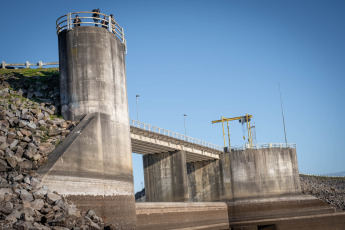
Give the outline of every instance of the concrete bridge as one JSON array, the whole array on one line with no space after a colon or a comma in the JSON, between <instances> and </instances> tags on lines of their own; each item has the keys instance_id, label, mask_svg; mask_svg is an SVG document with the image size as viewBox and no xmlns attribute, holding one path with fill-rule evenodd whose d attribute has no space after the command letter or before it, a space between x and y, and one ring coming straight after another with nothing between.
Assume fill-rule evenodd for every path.
<instances>
[{"instance_id":1,"label":"concrete bridge","mask_svg":"<svg viewBox=\"0 0 345 230\"><path fill-rule=\"evenodd\" d=\"M203 141L190 137L171 131L137 121L133 120L130 120L131 141L132 145L132 152L144 155L150 154L154 154L178 151L185 151L186 155L186 163L204 161L210 160L219 159L219 155L223 153L223 147Z\"/></svg>"}]
</instances>

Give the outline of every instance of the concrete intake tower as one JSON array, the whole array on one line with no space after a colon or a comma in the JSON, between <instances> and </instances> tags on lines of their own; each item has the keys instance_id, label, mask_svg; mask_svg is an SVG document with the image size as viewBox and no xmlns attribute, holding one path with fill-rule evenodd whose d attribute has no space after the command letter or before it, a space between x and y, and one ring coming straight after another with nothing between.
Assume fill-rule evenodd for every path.
<instances>
[{"instance_id":1,"label":"concrete intake tower","mask_svg":"<svg viewBox=\"0 0 345 230\"><path fill-rule=\"evenodd\" d=\"M112 17L105 15L106 19L102 28L100 21L96 22L90 15L93 12L79 12L82 22L73 24L72 20L77 13L68 13L57 20L57 28L59 48L60 90L61 111L62 115L65 119L74 121L82 119L78 125L50 157L47 164L39 169L43 184L63 195L69 200L85 211L91 209L95 211L106 221L110 223L115 223L122 229L134 229L136 220L133 181L132 156L128 108L125 60L126 45L123 30Z\"/></svg>"}]
</instances>

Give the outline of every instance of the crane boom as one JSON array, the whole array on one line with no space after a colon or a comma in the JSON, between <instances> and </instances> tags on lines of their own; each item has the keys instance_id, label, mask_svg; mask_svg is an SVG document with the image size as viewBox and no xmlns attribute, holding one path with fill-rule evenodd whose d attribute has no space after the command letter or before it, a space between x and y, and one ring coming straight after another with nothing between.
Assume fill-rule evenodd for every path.
<instances>
[{"instance_id":1,"label":"crane boom","mask_svg":"<svg viewBox=\"0 0 345 230\"><path fill-rule=\"evenodd\" d=\"M226 121L230 121L237 120L246 119L248 117L250 120L253 116L251 115L247 115L249 116L245 116L230 118L224 118L221 120L216 120L212 121L212 124Z\"/></svg>"},{"instance_id":2,"label":"crane boom","mask_svg":"<svg viewBox=\"0 0 345 230\"><path fill-rule=\"evenodd\" d=\"M251 149L253 146L252 139L252 135L251 130L250 121L253 116L248 114L247 114L244 116L230 118L226 118L222 116L222 119L220 120L216 120L212 121L212 124L221 122L222 123L223 133L224 143L224 147L226 147L225 135L224 128L224 122L228 123L227 124L228 134L229 144L229 148L231 152L230 136L229 127L228 121L240 120L238 121L242 123L243 126L243 123L247 123L248 137L248 142ZM245 139L245 135L243 138Z\"/></svg>"}]
</instances>

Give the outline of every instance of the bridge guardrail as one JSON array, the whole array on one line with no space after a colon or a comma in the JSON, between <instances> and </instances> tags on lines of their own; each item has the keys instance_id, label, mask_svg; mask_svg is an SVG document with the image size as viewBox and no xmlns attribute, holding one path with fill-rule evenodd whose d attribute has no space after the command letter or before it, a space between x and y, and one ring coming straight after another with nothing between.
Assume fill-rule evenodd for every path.
<instances>
[{"instance_id":1,"label":"bridge guardrail","mask_svg":"<svg viewBox=\"0 0 345 230\"><path fill-rule=\"evenodd\" d=\"M224 148L220 146L210 143L203 141L190 137L171 131L167 130L141 122L134 120L130 119L130 126L142 129L148 131L167 136L177 139L185 141L191 143L199 145L213 149L223 152Z\"/></svg>"},{"instance_id":2,"label":"bridge guardrail","mask_svg":"<svg viewBox=\"0 0 345 230\"><path fill-rule=\"evenodd\" d=\"M214 144L203 141L190 137L171 131L167 130L151 125L131 119L130 120L130 126L138 128L155 133L171 137L177 139L185 141L191 143L203 146L220 151L224 152L224 147L219 146ZM273 143L257 144L253 144L252 147L247 143L241 146L233 146L232 145L231 150L238 150L255 149L276 148L296 148L296 144L290 143Z\"/></svg>"},{"instance_id":3,"label":"bridge guardrail","mask_svg":"<svg viewBox=\"0 0 345 230\"><path fill-rule=\"evenodd\" d=\"M290 143L273 143L257 144L253 144L253 145L251 148L250 145L247 143L241 146L232 146L232 150L238 150L255 149L273 148L296 148L296 144Z\"/></svg>"},{"instance_id":4,"label":"bridge guardrail","mask_svg":"<svg viewBox=\"0 0 345 230\"><path fill-rule=\"evenodd\" d=\"M108 15L101 13L96 13L100 16L96 17L92 17L92 15L96 12L86 11L82 11L80 12L76 12L68 13L58 18L56 22L56 26L57 34L64 30L71 30L76 26L80 26L84 25L89 26L95 26L93 25L104 27L110 32L114 33L122 42L125 46L125 54L127 54L127 46L123 28L116 22L114 18ZM76 18L76 14L81 21L77 23L73 23ZM101 24L104 20L105 24ZM81 15L81 17L78 16Z\"/></svg>"}]
</instances>

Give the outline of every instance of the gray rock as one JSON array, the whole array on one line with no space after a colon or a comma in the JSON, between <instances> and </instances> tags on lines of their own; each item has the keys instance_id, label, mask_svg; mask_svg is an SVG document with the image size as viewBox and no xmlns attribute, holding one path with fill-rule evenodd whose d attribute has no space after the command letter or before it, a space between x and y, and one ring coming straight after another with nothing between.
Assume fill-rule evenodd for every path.
<instances>
[{"instance_id":1,"label":"gray rock","mask_svg":"<svg viewBox=\"0 0 345 230\"><path fill-rule=\"evenodd\" d=\"M29 130L25 129L20 129L21 133L26 136L30 137L32 134ZM26 123L29 124L29 123L30 122Z\"/></svg>"},{"instance_id":2,"label":"gray rock","mask_svg":"<svg viewBox=\"0 0 345 230\"><path fill-rule=\"evenodd\" d=\"M24 176L21 174L20 174L12 179L15 181L19 181L19 182L23 180Z\"/></svg>"},{"instance_id":3,"label":"gray rock","mask_svg":"<svg viewBox=\"0 0 345 230\"><path fill-rule=\"evenodd\" d=\"M38 161L43 157L39 154L36 154L33 156L33 160Z\"/></svg>"},{"instance_id":4,"label":"gray rock","mask_svg":"<svg viewBox=\"0 0 345 230\"><path fill-rule=\"evenodd\" d=\"M43 199L37 199L35 200L30 202L31 207L36 210L41 210L43 208L44 204L44 203Z\"/></svg>"},{"instance_id":5,"label":"gray rock","mask_svg":"<svg viewBox=\"0 0 345 230\"><path fill-rule=\"evenodd\" d=\"M41 112L37 114L37 118L38 120L42 120L44 118L44 114Z\"/></svg>"},{"instance_id":6,"label":"gray rock","mask_svg":"<svg viewBox=\"0 0 345 230\"><path fill-rule=\"evenodd\" d=\"M36 200L37 199L41 199L45 197L45 196L48 192L46 188L43 187L41 188L35 192L33 194Z\"/></svg>"},{"instance_id":7,"label":"gray rock","mask_svg":"<svg viewBox=\"0 0 345 230\"><path fill-rule=\"evenodd\" d=\"M28 159L32 159L33 157L36 153L35 149L33 148L29 148L25 151L24 156Z\"/></svg>"},{"instance_id":8,"label":"gray rock","mask_svg":"<svg viewBox=\"0 0 345 230\"><path fill-rule=\"evenodd\" d=\"M15 117L15 114L11 113L13 112L7 111L5 112L7 116L11 118Z\"/></svg>"},{"instance_id":9,"label":"gray rock","mask_svg":"<svg viewBox=\"0 0 345 230\"><path fill-rule=\"evenodd\" d=\"M24 182L27 184L31 184L30 178L31 177L27 176L24 178Z\"/></svg>"},{"instance_id":10,"label":"gray rock","mask_svg":"<svg viewBox=\"0 0 345 230\"><path fill-rule=\"evenodd\" d=\"M6 136L0 136L0 143L2 143L6 142L6 138L7 140Z\"/></svg>"},{"instance_id":11,"label":"gray rock","mask_svg":"<svg viewBox=\"0 0 345 230\"><path fill-rule=\"evenodd\" d=\"M17 219L20 219L21 215L21 213L16 210L14 210L11 214L6 217L6 221L9 221L7 222L13 223L17 221Z\"/></svg>"},{"instance_id":12,"label":"gray rock","mask_svg":"<svg viewBox=\"0 0 345 230\"><path fill-rule=\"evenodd\" d=\"M23 141L28 142L30 142L32 140L27 136L26 135L24 139L23 137Z\"/></svg>"},{"instance_id":13,"label":"gray rock","mask_svg":"<svg viewBox=\"0 0 345 230\"><path fill-rule=\"evenodd\" d=\"M30 179L30 184L35 187L36 186L40 184L40 182L37 178L33 177Z\"/></svg>"},{"instance_id":14,"label":"gray rock","mask_svg":"<svg viewBox=\"0 0 345 230\"><path fill-rule=\"evenodd\" d=\"M47 198L47 202L50 204L52 204L58 200L62 199L61 196L52 192L48 192L46 196Z\"/></svg>"},{"instance_id":15,"label":"gray rock","mask_svg":"<svg viewBox=\"0 0 345 230\"><path fill-rule=\"evenodd\" d=\"M4 160L0 159L0 172L5 172L11 167L8 167L6 162Z\"/></svg>"},{"instance_id":16,"label":"gray rock","mask_svg":"<svg viewBox=\"0 0 345 230\"><path fill-rule=\"evenodd\" d=\"M20 170L31 170L33 167L33 165L31 161L25 160L21 162L18 162L18 166Z\"/></svg>"},{"instance_id":17,"label":"gray rock","mask_svg":"<svg viewBox=\"0 0 345 230\"><path fill-rule=\"evenodd\" d=\"M95 215L97 214L92 210L88 210L86 213L87 216L91 218Z\"/></svg>"},{"instance_id":18,"label":"gray rock","mask_svg":"<svg viewBox=\"0 0 345 230\"><path fill-rule=\"evenodd\" d=\"M12 189L8 188L0 188L0 202L3 202L5 198L5 194L7 194L12 195L13 193Z\"/></svg>"},{"instance_id":19,"label":"gray rock","mask_svg":"<svg viewBox=\"0 0 345 230\"><path fill-rule=\"evenodd\" d=\"M34 222L33 225L35 229L40 230L50 230L50 228L36 222Z\"/></svg>"},{"instance_id":20,"label":"gray rock","mask_svg":"<svg viewBox=\"0 0 345 230\"><path fill-rule=\"evenodd\" d=\"M24 149L19 145L18 144L15 156L18 156L16 157L21 158L24 152Z\"/></svg>"},{"instance_id":21,"label":"gray rock","mask_svg":"<svg viewBox=\"0 0 345 230\"><path fill-rule=\"evenodd\" d=\"M17 147L18 141L16 138L10 145L10 149L12 150L16 145Z\"/></svg>"},{"instance_id":22,"label":"gray rock","mask_svg":"<svg viewBox=\"0 0 345 230\"><path fill-rule=\"evenodd\" d=\"M15 104L10 104L10 109L14 111L18 109L17 108Z\"/></svg>"},{"instance_id":23,"label":"gray rock","mask_svg":"<svg viewBox=\"0 0 345 230\"><path fill-rule=\"evenodd\" d=\"M45 110L49 115L53 115L54 113L54 111L47 108Z\"/></svg>"},{"instance_id":24,"label":"gray rock","mask_svg":"<svg viewBox=\"0 0 345 230\"><path fill-rule=\"evenodd\" d=\"M9 165L13 168L15 168L17 164L17 161L15 157L12 157L8 154L6 154L6 158L5 156L7 162L8 162Z\"/></svg>"},{"instance_id":25,"label":"gray rock","mask_svg":"<svg viewBox=\"0 0 345 230\"><path fill-rule=\"evenodd\" d=\"M27 126L32 129L35 130L37 127L35 123L31 121Z\"/></svg>"},{"instance_id":26,"label":"gray rock","mask_svg":"<svg viewBox=\"0 0 345 230\"><path fill-rule=\"evenodd\" d=\"M74 218L79 218L81 217L80 212L77 208L73 207L69 207L67 211L68 216Z\"/></svg>"},{"instance_id":27,"label":"gray rock","mask_svg":"<svg viewBox=\"0 0 345 230\"><path fill-rule=\"evenodd\" d=\"M54 136L58 135L62 133L62 130L58 129L54 129L56 130L50 130L48 134L50 136Z\"/></svg>"},{"instance_id":28,"label":"gray rock","mask_svg":"<svg viewBox=\"0 0 345 230\"><path fill-rule=\"evenodd\" d=\"M20 198L25 201L29 202L34 200L33 195L26 190L25 189L21 189L20 192Z\"/></svg>"},{"instance_id":29,"label":"gray rock","mask_svg":"<svg viewBox=\"0 0 345 230\"><path fill-rule=\"evenodd\" d=\"M28 125L30 123L28 122L23 120L19 120L19 127L24 127Z\"/></svg>"},{"instance_id":30,"label":"gray rock","mask_svg":"<svg viewBox=\"0 0 345 230\"><path fill-rule=\"evenodd\" d=\"M0 120L2 120L6 119L6 115L5 111L0 111Z\"/></svg>"},{"instance_id":31,"label":"gray rock","mask_svg":"<svg viewBox=\"0 0 345 230\"><path fill-rule=\"evenodd\" d=\"M42 125L40 126L46 125L46 124L44 120L40 120L39 119L38 124Z\"/></svg>"}]
</instances>

